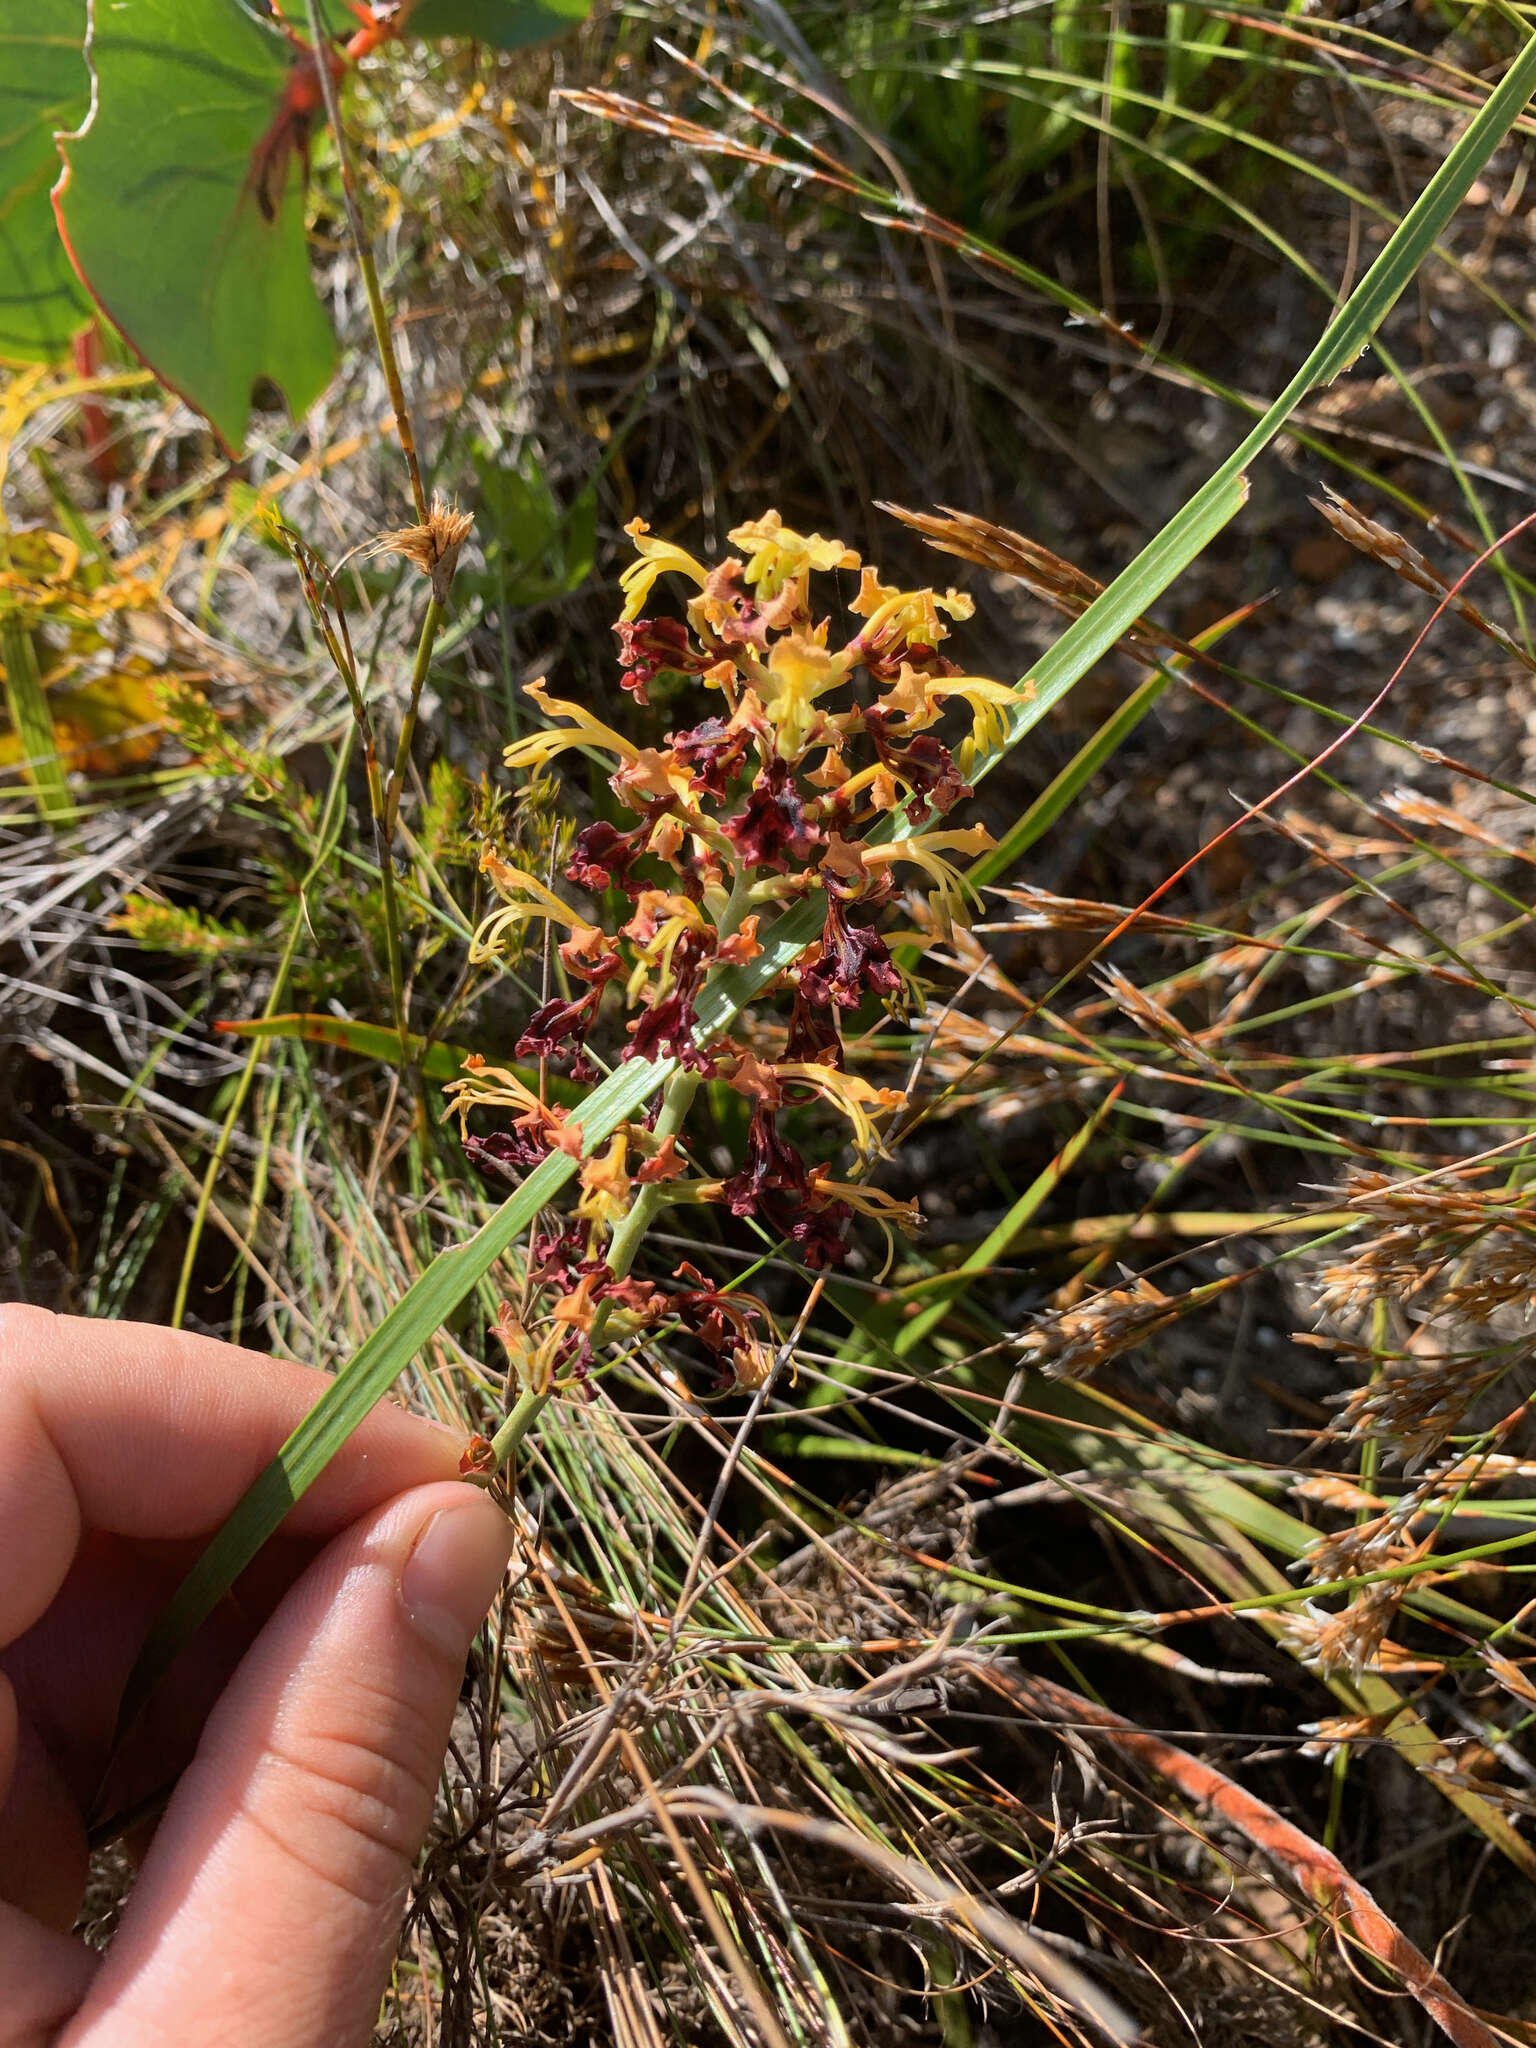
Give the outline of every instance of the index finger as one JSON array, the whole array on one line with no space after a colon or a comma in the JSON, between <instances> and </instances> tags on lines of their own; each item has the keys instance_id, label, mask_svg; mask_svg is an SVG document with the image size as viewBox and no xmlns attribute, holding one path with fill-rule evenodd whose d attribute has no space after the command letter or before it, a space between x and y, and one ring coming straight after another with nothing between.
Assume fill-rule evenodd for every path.
<instances>
[{"instance_id":1,"label":"index finger","mask_svg":"<svg viewBox=\"0 0 1536 2048\"><path fill-rule=\"evenodd\" d=\"M6 1570L0 1574L0 1645L13 1640L47 1611L88 1528L132 1538L191 1538L213 1533L330 1382L324 1373L194 1335L146 1325L57 1317L35 1307L0 1305L0 1530L5 1530ZM327 1537L409 1487L458 1475L461 1439L437 1425L381 1403L295 1507L285 1527L296 1534Z\"/></svg>"}]
</instances>

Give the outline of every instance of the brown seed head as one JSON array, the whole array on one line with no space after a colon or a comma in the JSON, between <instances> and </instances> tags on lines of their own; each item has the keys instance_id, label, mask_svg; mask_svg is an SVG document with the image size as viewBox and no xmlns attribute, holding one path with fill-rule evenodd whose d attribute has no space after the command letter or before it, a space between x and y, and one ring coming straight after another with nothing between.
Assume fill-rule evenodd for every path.
<instances>
[{"instance_id":1,"label":"brown seed head","mask_svg":"<svg viewBox=\"0 0 1536 2048\"><path fill-rule=\"evenodd\" d=\"M364 550L366 556L397 555L409 560L430 579L434 599L440 605L446 604L462 546L473 525L473 515L459 511L456 501L452 504L435 492L426 524L387 531Z\"/></svg>"}]
</instances>

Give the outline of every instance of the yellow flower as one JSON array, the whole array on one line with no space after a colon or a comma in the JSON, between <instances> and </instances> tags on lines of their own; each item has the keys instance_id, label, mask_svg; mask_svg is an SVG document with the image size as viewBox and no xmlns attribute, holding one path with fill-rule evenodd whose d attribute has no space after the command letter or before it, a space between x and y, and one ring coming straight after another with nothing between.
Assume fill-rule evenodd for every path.
<instances>
[{"instance_id":1,"label":"yellow flower","mask_svg":"<svg viewBox=\"0 0 1536 2048\"><path fill-rule=\"evenodd\" d=\"M903 861L921 867L937 885L928 903L945 937L951 936L955 922L965 923L967 897L977 901L977 892L958 868L941 856L945 852L981 853L996 844L987 829L980 825L971 828L927 832L887 844L848 842L835 833L830 836L822 865L835 875L850 880Z\"/></svg>"},{"instance_id":2,"label":"yellow flower","mask_svg":"<svg viewBox=\"0 0 1536 2048\"><path fill-rule=\"evenodd\" d=\"M862 1158L881 1152L881 1142L869 1112L898 1108L907 1100L903 1091L878 1088L859 1077L815 1062L776 1063L771 1070L779 1082L799 1082L815 1090L852 1124L854 1146Z\"/></svg>"},{"instance_id":3,"label":"yellow flower","mask_svg":"<svg viewBox=\"0 0 1536 2048\"><path fill-rule=\"evenodd\" d=\"M762 694L764 713L776 732L776 751L781 759L794 761L806 750L819 721L814 701L845 682L852 662L846 652L835 655L802 632L789 632L775 642L770 650Z\"/></svg>"},{"instance_id":4,"label":"yellow flower","mask_svg":"<svg viewBox=\"0 0 1536 2048\"><path fill-rule=\"evenodd\" d=\"M784 526L779 514L773 510L732 530L728 536L732 543L751 550L744 574L745 583L755 588L760 603L773 598L788 583L814 570L858 569L861 559L837 539L826 539L816 534L804 536Z\"/></svg>"},{"instance_id":5,"label":"yellow flower","mask_svg":"<svg viewBox=\"0 0 1536 2048\"><path fill-rule=\"evenodd\" d=\"M647 522L637 517L624 528L635 542L639 559L620 575L620 585L626 596L620 620L629 622L639 616L658 576L669 571L686 575L702 590L707 580L707 571L696 559L674 543L651 537Z\"/></svg>"},{"instance_id":6,"label":"yellow flower","mask_svg":"<svg viewBox=\"0 0 1536 2048\"><path fill-rule=\"evenodd\" d=\"M1008 731L1008 712L1017 707L1031 692L978 676L935 678L930 687L930 696L937 701L958 697L968 703L972 711L972 729L957 758L956 766L961 776L967 780L979 755L998 749L1006 742Z\"/></svg>"},{"instance_id":7,"label":"yellow flower","mask_svg":"<svg viewBox=\"0 0 1536 2048\"><path fill-rule=\"evenodd\" d=\"M978 755L1002 744L1007 735L1007 713L1032 693L980 676L926 676L904 662L896 680L877 702L877 709L888 718L901 718L903 734L919 732L936 722L947 699L958 698L969 704L972 712L972 729L955 762L961 778L968 778Z\"/></svg>"},{"instance_id":8,"label":"yellow flower","mask_svg":"<svg viewBox=\"0 0 1536 2048\"><path fill-rule=\"evenodd\" d=\"M576 914L535 877L501 860L489 847L482 852L480 865L504 900L502 908L489 914L476 932L469 949L469 964L480 964L496 956L508 932L531 920L544 919L565 925L575 932L594 930L589 921Z\"/></svg>"},{"instance_id":9,"label":"yellow flower","mask_svg":"<svg viewBox=\"0 0 1536 2048\"><path fill-rule=\"evenodd\" d=\"M876 708L888 719L900 718L903 722L903 733L911 734L936 723L941 713L940 707L935 703L932 688L933 678L921 674L907 662L901 666L896 680L877 702Z\"/></svg>"},{"instance_id":10,"label":"yellow flower","mask_svg":"<svg viewBox=\"0 0 1536 2048\"><path fill-rule=\"evenodd\" d=\"M862 646L878 653L883 642L893 647L898 643L935 648L948 636L948 628L939 621L939 611L956 621L968 620L974 613L974 600L952 588L942 596L927 588L909 592L881 584L875 570L864 569L858 596L849 604L852 611L868 620L857 639Z\"/></svg>"},{"instance_id":11,"label":"yellow flower","mask_svg":"<svg viewBox=\"0 0 1536 2048\"><path fill-rule=\"evenodd\" d=\"M525 691L545 713L572 721L566 726L546 729L526 736L505 748L503 759L508 768L544 767L557 754L572 747L593 746L623 762L632 762L639 752L635 745L598 720L579 703L548 697L543 678L525 685Z\"/></svg>"},{"instance_id":12,"label":"yellow flower","mask_svg":"<svg viewBox=\"0 0 1536 2048\"><path fill-rule=\"evenodd\" d=\"M909 1234L917 1229L921 1219L918 1203L914 1199L902 1200L869 1186L832 1179L829 1166L820 1165L811 1169L808 1183L817 1198L840 1201L859 1212L883 1224L893 1224Z\"/></svg>"},{"instance_id":13,"label":"yellow flower","mask_svg":"<svg viewBox=\"0 0 1536 2048\"><path fill-rule=\"evenodd\" d=\"M884 1281L896 1257L895 1229L909 1237L915 1234L922 1220L916 1200L902 1201L876 1189L832 1179L829 1168L824 1165L811 1169L809 1184L814 1199L840 1202L873 1220L883 1233L888 1255L881 1270L873 1276L877 1283Z\"/></svg>"},{"instance_id":14,"label":"yellow flower","mask_svg":"<svg viewBox=\"0 0 1536 2048\"><path fill-rule=\"evenodd\" d=\"M611 1231L628 1212L631 1184L627 1168L627 1136L622 1127L615 1135L607 1152L590 1160L579 1174L582 1194L574 1212L581 1220L596 1228Z\"/></svg>"},{"instance_id":15,"label":"yellow flower","mask_svg":"<svg viewBox=\"0 0 1536 2048\"><path fill-rule=\"evenodd\" d=\"M585 1141L581 1123L567 1120L562 1110L545 1104L509 1069L488 1065L480 1055L470 1055L465 1062L463 1074L446 1089L451 1111L459 1116L462 1129L469 1109L482 1106L508 1108L518 1112L517 1125L535 1132L546 1145L580 1159Z\"/></svg>"},{"instance_id":16,"label":"yellow flower","mask_svg":"<svg viewBox=\"0 0 1536 2048\"><path fill-rule=\"evenodd\" d=\"M622 932L637 946L638 961L626 984L626 1001L632 1003L641 995L653 971L656 977L650 992L654 998L666 993L672 984L672 955L685 932L705 929L708 923L698 905L685 896L660 890L646 890L638 897L635 913Z\"/></svg>"}]
</instances>

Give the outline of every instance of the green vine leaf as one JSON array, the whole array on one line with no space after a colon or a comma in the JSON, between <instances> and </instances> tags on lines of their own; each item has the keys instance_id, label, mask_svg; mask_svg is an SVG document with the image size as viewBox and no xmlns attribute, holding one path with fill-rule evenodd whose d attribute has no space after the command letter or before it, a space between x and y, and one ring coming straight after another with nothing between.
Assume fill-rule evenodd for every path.
<instances>
[{"instance_id":1,"label":"green vine leaf","mask_svg":"<svg viewBox=\"0 0 1536 2048\"><path fill-rule=\"evenodd\" d=\"M406 0L395 20L396 35L412 40L455 38L476 41L500 50L513 50L557 37L588 19L594 0ZM344 42L359 24L346 0L318 0L319 14L325 30ZM301 31L307 15L304 0L292 0L283 11Z\"/></svg>"},{"instance_id":2,"label":"green vine leaf","mask_svg":"<svg viewBox=\"0 0 1536 2048\"><path fill-rule=\"evenodd\" d=\"M75 128L85 117L89 102L89 79L82 53L86 29L86 0L0 0L0 358L16 361L52 361L68 353L71 336L91 318L91 308L60 243L49 197L60 168L54 131Z\"/></svg>"},{"instance_id":3,"label":"green vine leaf","mask_svg":"<svg viewBox=\"0 0 1536 2048\"><path fill-rule=\"evenodd\" d=\"M255 382L270 379L299 416L322 392L335 367L335 342L311 281L304 219L307 146L313 72L283 33L230 0L113 0L94 5L87 54L96 83L94 106L83 128L62 143L67 171L55 197L59 225L77 269L96 302L160 379L206 416L231 452L244 446Z\"/></svg>"},{"instance_id":4,"label":"green vine leaf","mask_svg":"<svg viewBox=\"0 0 1536 2048\"><path fill-rule=\"evenodd\" d=\"M480 41L502 50L513 50L558 36L589 18L592 0L419 0L408 16L408 34L422 38L456 37Z\"/></svg>"}]
</instances>

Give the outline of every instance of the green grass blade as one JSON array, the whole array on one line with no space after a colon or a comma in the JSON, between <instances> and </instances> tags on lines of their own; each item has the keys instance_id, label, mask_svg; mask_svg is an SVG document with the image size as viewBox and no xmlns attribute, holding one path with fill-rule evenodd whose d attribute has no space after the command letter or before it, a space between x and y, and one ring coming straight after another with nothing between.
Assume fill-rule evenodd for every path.
<instances>
[{"instance_id":1,"label":"green grass blade","mask_svg":"<svg viewBox=\"0 0 1536 2048\"><path fill-rule=\"evenodd\" d=\"M891 1345L897 1356L908 1356L945 1317L953 1301L982 1273L1006 1255L1015 1240L1071 1170L1118 1101L1119 1088L1111 1089L1007 1212L1005 1216L954 1272L944 1276L944 1283L928 1282L924 1291L936 1291L939 1296L902 1327Z\"/></svg>"},{"instance_id":2,"label":"green grass blade","mask_svg":"<svg viewBox=\"0 0 1536 2048\"><path fill-rule=\"evenodd\" d=\"M256 1040L293 1039L333 1046L338 1049L398 1066L402 1059L401 1038L394 1028L320 1013L285 1013L271 1017L218 1020L214 1027L218 1031ZM469 1049L445 1043L436 1043L422 1050L419 1038L409 1042L416 1049L413 1062L427 1078L446 1081L459 1077ZM572 1100L581 1092L573 1091Z\"/></svg>"},{"instance_id":3,"label":"green grass blade","mask_svg":"<svg viewBox=\"0 0 1536 2048\"><path fill-rule=\"evenodd\" d=\"M199 1626L291 1508L427 1341L573 1172L575 1161L558 1153L545 1161L468 1241L441 1254L373 1332L286 1441L182 1583L145 1645L122 1704L121 1725L126 1729L181 1643Z\"/></svg>"},{"instance_id":4,"label":"green grass blade","mask_svg":"<svg viewBox=\"0 0 1536 2048\"><path fill-rule=\"evenodd\" d=\"M4 666L7 708L20 745L23 774L34 788L42 816L56 829L74 818L74 808L60 756L31 632L18 613L10 612L0 619L0 662Z\"/></svg>"},{"instance_id":5,"label":"green grass blade","mask_svg":"<svg viewBox=\"0 0 1536 2048\"><path fill-rule=\"evenodd\" d=\"M1222 465L1050 650L1032 674L1033 692L1009 721L1007 740L975 772L985 773L1052 708L1094 662L1108 651L1242 507L1246 494L1244 471L1284 428L1289 415L1309 393L1327 384L1358 357L1423 262L1484 164L1536 89L1536 41L1528 41L1345 304L1285 388Z\"/></svg>"}]
</instances>

